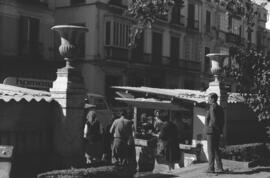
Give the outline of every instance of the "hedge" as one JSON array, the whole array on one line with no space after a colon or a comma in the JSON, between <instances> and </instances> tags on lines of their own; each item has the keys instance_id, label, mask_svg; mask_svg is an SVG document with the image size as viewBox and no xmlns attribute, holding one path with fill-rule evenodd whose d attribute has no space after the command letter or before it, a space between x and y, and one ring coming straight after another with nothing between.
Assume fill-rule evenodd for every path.
<instances>
[{"instance_id":1,"label":"hedge","mask_svg":"<svg viewBox=\"0 0 270 178\"><path fill-rule=\"evenodd\" d=\"M239 161L254 161L259 160L270 159L270 151L266 144L260 143L250 143L252 144L233 145L226 146L226 147L221 149L222 158L227 159Z\"/></svg>"},{"instance_id":2,"label":"hedge","mask_svg":"<svg viewBox=\"0 0 270 178\"><path fill-rule=\"evenodd\" d=\"M73 169L61 170L57 170L40 174L39 173L38 178L133 178L133 176L135 172L132 168L128 167L112 166L103 166L101 167L81 169Z\"/></svg>"}]
</instances>

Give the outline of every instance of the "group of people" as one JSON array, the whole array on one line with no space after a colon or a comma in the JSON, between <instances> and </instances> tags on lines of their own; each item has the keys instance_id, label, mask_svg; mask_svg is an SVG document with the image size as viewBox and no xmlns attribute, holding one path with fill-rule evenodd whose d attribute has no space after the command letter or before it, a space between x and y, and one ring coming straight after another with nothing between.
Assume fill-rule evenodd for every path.
<instances>
[{"instance_id":1,"label":"group of people","mask_svg":"<svg viewBox=\"0 0 270 178\"><path fill-rule=\"evenodd\" d=\"M86 141L85 151L86 163L90 163L102 160L114 163L120 165L136 164L136 159L135 146L133 136L133 123L125 110L121 111L119 117L114 117L111 123L106 128L102 129L100 123L97 118L95 110L90 110L86 116L87 121L86 122L84 132L84 137ZM207 172L211 173L217 171L223 171L223 168L219 148L220 137L222 134L224 123L224 117L223 108L217 104L218 97L216 93L211 93L208 98L209 104L209 109L206 115L206 131L208 147L209 165ZM162 155L169 164L179 163L180 159L179 140L177 127L174 122L169 120L166 116L161 116L159 110L155 110L154 114L152 135L158 139L156 151L156 156ZM214 165L215 160L217 165L217 170L215 170Z\"/></svg>"},{"instance_id":2,"label":"group of people","mask_svg":"<svg viewBox=\"0 0 270 178\"><path fill-rule=\"evenodd\" d=\"M98 162L103 161L108 163L112 163L125 166L126 165L134 163L135 159L135 148L133 136L133 122L129 119L127 111L123 109L120 113L120 116L113 116L110 124L103 129L100 122L97 117L95 109L90 109L86 115L86 121L84 129L85 147L85 153L86 163L89 164Z\"/></svg>"}]
</instances>

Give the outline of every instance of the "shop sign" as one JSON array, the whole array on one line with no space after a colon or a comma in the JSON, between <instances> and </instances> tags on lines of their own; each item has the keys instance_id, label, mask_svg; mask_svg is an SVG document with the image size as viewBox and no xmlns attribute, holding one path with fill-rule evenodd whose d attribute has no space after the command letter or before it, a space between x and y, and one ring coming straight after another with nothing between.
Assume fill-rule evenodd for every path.
<instances>
[{"instance_id":1,"label":"shop sign","mask_svg":"<svg viewBox=\"0 0 270 178\"><path fill-rule=\"evenodd\" d=\"M46 80L35 79L29 78L24 78L12 77L8 77L4 80L3 84L11 85L16 86L28 88L44 90L47 90L52 87L52 81Z\"/></svg>"}]
</instances>

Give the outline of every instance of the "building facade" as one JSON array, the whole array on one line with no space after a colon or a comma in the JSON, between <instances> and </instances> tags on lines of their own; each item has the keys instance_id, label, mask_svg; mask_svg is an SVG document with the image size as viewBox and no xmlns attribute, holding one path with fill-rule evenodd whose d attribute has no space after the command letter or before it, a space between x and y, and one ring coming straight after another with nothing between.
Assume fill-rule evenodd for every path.
<instances>
[{"instance_id":1,"label":"building facade","mask_svg":"<svg viewBox=\"0 0 270 178\"><path fill-rule=\"evenodd\" d=\"M0 0L0 64L0 79L2 83L7 79L20 77L24 83L33 80L38 80L51 81L55 79L56 75L56 69L61 65L61 61L57 62L54 57L55 51L53 33L50 29L55 24L54 18L55 0ZM47 89L51 86L48 85Z\"/></svg>"},{"instance_id":2,"label":"building facade","mask_svg":"<svg viewBox=\"0 0 270 178\"><path fill-rule=\"evenodd\" d=\"M197 1L193 1L183 10L175 8L165 17L160 17L151 29L147 29L137 40L135 49L129 49L129 29L133 20L123 16L127 1L107 0L89 0L79 1L63 0L56 3L56 24L71 24L84 25L89 28L89 32L85 35L83 56L84 62L82 68L82 72L88 92L92 92L102 94L108 97L114 97L110 87L116 85L147 86L165 88L183 88L196 89L200 88L200 79L201 63L200 58L201 54L198 48L201 48L201 31L199 17L201 2Z\"/></svg>"},{"instance_id":3,"label":"building facade","mask_svg":"<svg viewBox=\"0 0 270 178\"><path fill-rule=\"evenodd\" d=\"M127 5L127 1L121 0L59 0L56 4L56 24L74 24L87 26L90 30L81 41L84 43L81 57L85 59L82 69L87 91L106 95L107 97L114 96L109 86L118 85L143 86L170 88L207 89L209 81L210 61L205 55L214 52L228 52L232 46L239 45L249 42L265 50L266 44L264 36L265 32L265 24L267 20L267 13L266 9L258 5L255 6L259 13L254 22L255 24L251 31L247 32L245 21L237 16L229 16L225 9L219 6L212 0L200 1L202 0L184 0L184 7L180 9L176 7L171 10L168 15L158 18L156 22L151 29L146 29L144 33L137 39L137 46L133 49L128 49L129 39L129 29L132 23L132 20L122 15Z\"/></svg>"},{"instance_id":4,"label":"building facade","mask_svg":"<svg viewBox=\"0 0 270 178\"><path fill-rule=\"evenodd\" d=\"M259 13L255 20L255 24L251 32L247 32L245 23L240 17L229 17L225 10L216 5L214 1L184 0L184 8L174 7L167 16L163 16L158 19L151 29L146 29L138 39L134 49L129 49L129 31L133 20L122 15L128 5L126 0L38 0L24 1L14 0L10 1L0 0L0 51L1 59L0 78L2 82L8 77L18 77L54 81L56 69L64 65L64 60L58 55L59 36L49 29L54 25L69 24L86 26L89 30L81 40L81 50L79 58L83 59L82 74L88 92L101 94L107 96L110 100L114 97L114 93L110 87L116 85L144 86L166 88L206 89L210 78L209 72L210 66L210 61L205 55L211 52L228 52L231 46L241 44L247 41L268 52L267 47L268 42L266 36L268 36L265 26L267 19L267 10L260 6L256 6Z\"/></svg>"},{"instance_id":5,"label":"building facade","mask_svg":"<svg viewBox=\"0 0 270 178\"><path fill-rule=\"evenodd\" d=\"M201 81L205 87L209 83L210 59L205 56L206 54L211 53L216 53L220 52L230 54L232 47L243 46L250 45L260 50L265 54L267 54L267 49L269 45L267 41L267 31L266 27L267 17L268 16L267 11L264 7L257 4L253 4L254 11L258 12L257 13L252 20L253 26L251 27L247 25L247 21L237 14L231 15L228 14L224 7L220 6L213 1L215 0L207 0L203 1L202 10L203 8L201 17L203 22L202 33L203 44L201 60L202 64L201 69ZM238 11L247 11L243 8Z\"/></svg>"}]
</instances>

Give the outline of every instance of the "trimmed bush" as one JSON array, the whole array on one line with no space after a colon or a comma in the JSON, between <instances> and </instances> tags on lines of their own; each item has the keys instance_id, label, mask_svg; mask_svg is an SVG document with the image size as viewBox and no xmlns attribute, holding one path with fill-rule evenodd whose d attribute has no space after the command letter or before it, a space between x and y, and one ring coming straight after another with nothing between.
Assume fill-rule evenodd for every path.
<instances>
[{"instance_id":1,"label":"trimmed bush","mask_svg":"<svg viewBox=\"0 0 270 178\"><path fill-rule=\"evenodd\" d=\"M222 158L239 161L249 161L262 160L266 159L270 157L270 152L268 148L265 144L261 143L250 143L252 144L233 145L226 146L226 147L221 149Z\"/></svg>"},{"instance_id":2,"label":"trimmed bush","mask_svg":"<svg viewBox=\"0 0 270 178\"><path fill-rule=\"evenodd\" d=\"M57 170L40 174L39 173L38 178L133 178L135 171L130 167L110 166L105 166L101 167L92 168L80 169L75 169L61 170Z\"/></svg>"}]
</instances>

